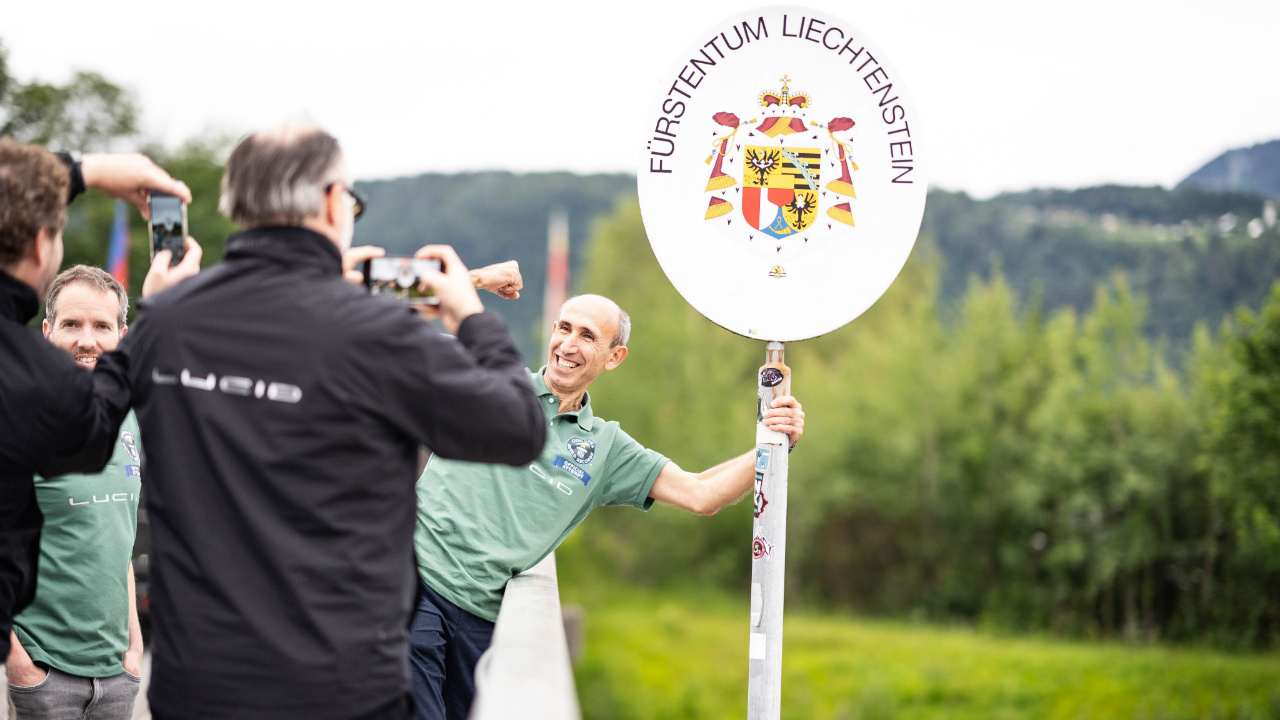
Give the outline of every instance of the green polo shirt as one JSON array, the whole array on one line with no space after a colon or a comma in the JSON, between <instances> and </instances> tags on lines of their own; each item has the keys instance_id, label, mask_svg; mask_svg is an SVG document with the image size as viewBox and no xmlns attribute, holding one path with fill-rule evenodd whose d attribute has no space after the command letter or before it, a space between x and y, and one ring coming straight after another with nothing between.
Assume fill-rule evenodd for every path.
<instances>
[{"instance_id":1,"label":"green polo shirt","mask_svg":"<svg viewBox=\"0 0 1280 720\"><path fill-rule=\"evenodd\" d=\"M418 509L415 545L419 575L427 585L459 607L494 622L507 581L535 565L556 548L593 508L603 505L630 505L645 511L654 503L648 494L667 458L637 443L614 422L593 417L589 394L578 411L558 413L559 399L546 387L541 370L529 373L548 420L547 445L535 463L522 467L443 460L433 455L417 484Z\"/></svg>"},{"instance_id":2,"label":"green polo shirt","mask_svg":"<svg viewBox=\"0 0 1280 720\"><path fill-rule=\"evenodd\" d=\"M102 473L35 478L37 500L44 517L35 597L32 604L14 618L13 626L19 640L32 659L79 677L107 677L123 673L122 660L129 643L128 576L136 531L137 508L141 483L139 430L133 412L126 416L114 453Z\"/></svg>"}]
</instances>

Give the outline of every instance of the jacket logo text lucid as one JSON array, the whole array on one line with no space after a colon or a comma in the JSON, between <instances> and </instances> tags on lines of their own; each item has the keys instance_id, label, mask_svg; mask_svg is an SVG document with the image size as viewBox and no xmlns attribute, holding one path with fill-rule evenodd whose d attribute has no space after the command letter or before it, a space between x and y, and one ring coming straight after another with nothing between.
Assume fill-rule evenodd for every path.
<instances>
[{"instance_id":1,"label":"jacket logo text lucid","mask_svg":"<svg viewBox=\"0 0 1280 720\"><path fill-rule=\"evenodd\" d=\"M249 378L227 375L218 378L213 372L203 377L195 376L187 369L183 369L179 375L161 373L158 369L153 369L152 380L157 385L173 385L180 384L185 387L206 391L217 390L226 394L246 397L263 398L272 401L293 404L300 402L303 394L301 388L290 384L275 382L255 381Z\"/></svg>"}]
</instances>

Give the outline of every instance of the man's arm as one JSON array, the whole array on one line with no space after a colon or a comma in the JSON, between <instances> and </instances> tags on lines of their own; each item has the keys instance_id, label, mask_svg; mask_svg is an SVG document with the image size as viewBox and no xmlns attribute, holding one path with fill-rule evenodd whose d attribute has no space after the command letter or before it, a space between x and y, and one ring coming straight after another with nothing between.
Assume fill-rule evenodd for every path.
<instances>
[{"instance_id":1,"label":"man's arm","mask_svg":"<svg viewBox=\"0 0 1280 720\"><path fill-rule=\"evenodd\" d=\"M184 183L173 178L149 158L138 153L92 153L83 155L80 167L85 187L100 189L111 197L129 202L138 208L144 218L149 218L148 194L151 189L177 196L184 202L190 204L192 200L191 192Z\"/></svg>"},{"instance_id":2,"label":"man's arm","mask_svg":"<svg viewBox=\"0 0 1280 720\"><path fill-rule=\"evenodd\" d=\"M668 462L659 473L649 495L655 500L704 515L712 515L752 489L755 474L754 449L700 473L690 473L680 468L673 462ZM763 413L762 422L770 429L787 434L793 446L803 434L804 414L798 401L791 395L775 399L772 407Z\"/></svg>"},{"instance_id":3,"label":"man's arm","mask_svg":"<svg viewBox=\"0 0 1280 720\"><path fill-rule=\"evenodd\" d=\"M55 154L68 167L71 181L67 203L71 202L87 188L97 188L114 198L124 200L136 206L145 219L150 217L146 194L152 189L176 195L189 204L192 199L190 191L185 184L173 178L146 156L136 153L91 153L80 157L74 153L59 152Z\"/></svg>"},{"instance_id":4,"label":"man's arm","mask_svg":"<svg viewBox=\"0 0 1280 720\"><path fill-rule=\"evenodd\" d=\"M131 559L128 565L127 577L128 581L128 613L129 645L123 657L122 665L125 671L135 676L141 676L141 662L144 650L144 644L137 611L135 575Z\"/></svg>"},{"instance_id":5,"label":"man's arm","mask_svg":"<svg viewBox=\"0 0 1280 720\"><path fill-rule=\"evenodd\" d=\"M519 299L519 292L523 287L522 277L517 261L512 260L487 266L470 271L469 275L475 289L489 291L505 299Z\"/></svg>"},{"instance_id":6,"label":"man's arm","mask_svg":"<svg viewBox=\"0 0 1280 720\"><path fill-rule=\"evenodd\" d=\"M444 272L424 274L421 282L435 291L440 301L438 315L447 330L456 335L456 340L440 334L429 324L418 320L403 324L405 309L392 314L371 305L368 310L379 313L361 324L364 339L355 343L349 355L353 368L342 376L354 402L369 402L369 408L446 459L521 465L532 461L542 452L547 425L538 397L534 394L521 358L500 318L484 311L466 268L451 247L426 246L416 256L442 259Z\"/></svg>"}]
</instances>

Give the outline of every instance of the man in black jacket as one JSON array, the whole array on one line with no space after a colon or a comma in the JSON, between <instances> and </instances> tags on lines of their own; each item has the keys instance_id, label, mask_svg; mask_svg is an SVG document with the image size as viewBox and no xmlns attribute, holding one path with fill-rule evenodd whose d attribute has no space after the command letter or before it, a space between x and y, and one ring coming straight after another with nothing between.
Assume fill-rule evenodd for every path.
<instances>
[{"instance_id":1,"label":"man in black jacket","mask_svg":"<svg viewBox=\"0 0 1280 720\"><path fill-rule=\"evenodd\" d=\"M66 204L89 186L146 208L145 189L160 189L190 200L190 191L142 155L86 155L82 163L66 154L60 159L43 149L0 138L0 661L8 655L12 616L30 603L35 591L35 574L42 517L36 502L32 473L98 472L109 458L127 406L127 393L115 393L94 394L94 377L26 324L34 317L63 259L62 232L66 222ZM199 269L198 247L182 265L170 272L167 255L147 279L153 290ZM5 703L0 684L0 711Z\"/></svg>"},{"instance_id":2,"label":"man in black jacket","mask_svg":"<svg viewBox=\"0 0 1280 720\"><path fill-rule=\"evenodd\" d=\"M543 448L546 421L503 323L482 308L463 263L447 246L427 247L418 254L443 260L444 270L425 279L440 299L440 318L457 339L442 335L407 306L344 281L342 255L362 206L355 197L337 140L314 127L293 125L250 135L233 150L225 170L221 209L247 230L228 239L225 262L141 304L141 312L120 348L145 446L148 501L153 543L151 574L153 649L150 703L155 718L296 718L333 719L407 717L407 625L416 589L412 540L416 507L414 486L419 443L442 457L520 465L531 461Z\"/></svg>"}]
</instances>

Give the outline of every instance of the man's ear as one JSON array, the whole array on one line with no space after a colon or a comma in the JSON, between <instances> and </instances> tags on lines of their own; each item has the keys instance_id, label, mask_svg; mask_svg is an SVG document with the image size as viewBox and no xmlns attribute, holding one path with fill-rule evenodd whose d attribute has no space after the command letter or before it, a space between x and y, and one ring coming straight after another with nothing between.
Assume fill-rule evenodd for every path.
<instances>
[{"instance_id":1,"label":"man's ear","mask_svg":"<svg viewBox=\"0 0 1280 720\"><path fill-rule=\"evenodd\" d=\"M349 213L345 206L344 192L339 187L339 183L333 183L329 188L325 195L325 221L331 226L337 226L342 213Z\"/></svg>"},{"instance_id":2,"label":"man's ear","mask_svg":"<svg viewBox=\"0 0 1280 720\"><path fill-rule=\"evenodd\" d=\"M37 267L43 267L50 262L53 255L56 235L51 228L42 228L38 232L34 243L30 252L29 257L36 263Z\"/></svg>"},{"instance_id":3,"label":"man's ear","mask_svg":"<svg viewBox=\"0 0 1280 720\"><path fill-rule=\"evenodd\" d=\"M127 324L120 329L119 339L123 340L129 329Z\"/></svg>"},{"instance_id":4,"label":"man's ear","mask_svg":"<svg viewBox=\"0 0 1280 720\"><path fill-rule=\"evenodd\" d=\"M49 339L51 335L51 331L52 329L48 317L47 317L42 320L42 331L45 338Z\"/></svg>"},{"instance_id":5,"label":"man's ear","mask_svg":"<svg viewBox=\"0 0 1280 720\"><path fill-rule=\"evenodd\" d=\"M611 370L619 366L627 356L628 350L626 346L618 346L610 349L610 356L607 360L604 367L605 370Z\"/></svg>"}]
</instances>

